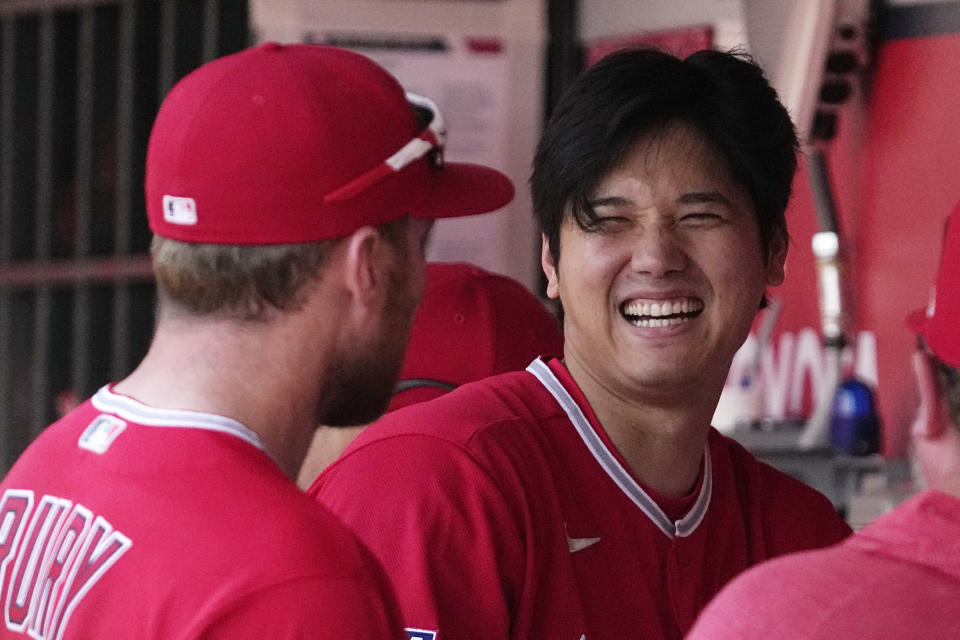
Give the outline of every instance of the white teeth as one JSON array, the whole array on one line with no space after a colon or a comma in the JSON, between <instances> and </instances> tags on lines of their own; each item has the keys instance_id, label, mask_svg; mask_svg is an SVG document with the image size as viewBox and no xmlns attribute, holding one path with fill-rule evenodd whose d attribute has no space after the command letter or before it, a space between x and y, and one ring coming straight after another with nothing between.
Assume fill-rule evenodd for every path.
<instances>
[{"instance_id":1,"label":"white teeth","mask_svg":"<svg viewBox=\"0 0 960 640\"><path fill-rule=\"evenodd\" d=\"M623 306L624 315L639 317L646 319L651 318L659 318L663 316L670 316L678 314L695 313L703 309L703 302L698 299L690 298L652 302L635 301Z\"/></svg>"},{"instance_id":2,"label":"white teeth","mask_svg":"<svg viewBox=\"0 0 960 640\"><path fill-rule=\"evenodd\" d=\"M645 318L631 321L635 326L642 327L661 327L674 326L688 323L692 319L689 317L675 317L671 318Z\"/></svg>"}]
</instances>

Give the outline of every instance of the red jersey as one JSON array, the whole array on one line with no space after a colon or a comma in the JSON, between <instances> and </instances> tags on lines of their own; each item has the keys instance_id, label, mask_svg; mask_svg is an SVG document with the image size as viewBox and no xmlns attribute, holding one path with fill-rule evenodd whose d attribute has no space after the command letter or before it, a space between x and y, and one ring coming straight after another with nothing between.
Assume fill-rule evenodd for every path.
<instances>
[{"instance_id":1,"label":"red jersey","mask_svg":"<svg viewBox=\"0 0 960 640\"><path fill-rule=\"evenodd\" d=\"M827 499L801 483L761 463L735 442L712 430L705 452L698 489L684 501L659 500L637 482L601 428L582 394L560 361L536 361L527 369L468 384L436 400L391 413L367 430L318 479L309 491L350 525L379 557L396 586L409 637L428 639L567 639L680 638L705 603L734 575L760 561L782 553L828 545L850 533Z\"/></svg>"},{"instance_id":2,"label":"red jersey","mask_svg":"<svg viewBox=\"0 0 960 640\"><path fill-rule=\"evenodd\" d=\"M86 639L231 639L256 637L286 639L403 638L399 614L386 578L372 554L330 514L301 493L267 454L255 433L230 418L197 412L157 410L103 388L93 398L47 429L27 450L0 484L0 578L4 623L0 628L1 638Z\"/></svg>"},{"instance_id":3,"label":"red jersey","mask_svg":"<svg viewBox=\"0 0 960 640\"><path fill-rule=\"evenodd\" d=\"M778 559L746 572L722 591L703 613L688 638L700 640L790 638L800 640L847 638L874 640L893 638L959 638L960 630L960 499L932 490L916 496L837 546Z\"/></svg>"}]
</instances>

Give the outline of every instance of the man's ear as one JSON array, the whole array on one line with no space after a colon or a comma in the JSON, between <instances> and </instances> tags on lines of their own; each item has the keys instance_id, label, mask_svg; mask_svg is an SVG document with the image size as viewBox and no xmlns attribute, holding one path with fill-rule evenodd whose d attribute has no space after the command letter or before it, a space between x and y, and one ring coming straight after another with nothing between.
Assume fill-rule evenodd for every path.
<instances>
[{"instance_id":1,"label":"man's ear","mask_svg":"<svg viewBox=\"0 0 960 640\"><path fill-rule=\"evenodd\" d=\"M949 426L946 421L941 401L941 395L939 385L933 370L933 365L927 353L918 349L912 354L912 364L919 396L921 400L911 429L915 438L932 439L939 438Z\"/></svg>"},{"instance_id":2,"label":"man's ear","mask_svg":"<svg viewBox=\"0 0 960 640\"><path fill-rule=\"evenodd\" d=\"M386 240L372 227L366 226L357 230L343 240L342 267L342 283L356 301L366 306L383 293L383 289L386 285L387 252L384 246Z\"/></svg>"},{"instance_id":3,"label":"man's ear","mask_svg":"<svg viewBox=\"0 0 960 640\"><path fill-rule=\"evenodd\" d=\"M920 399L920 406L911 428L915 455L922 471L923 477L928 487L948 493L956 497L960 497L960 435L953 422L929 356L920 350L913 355L913 363Z\"/></svg>"},{"instance_id":4,"label":"man's ear","mask_svg":"<svg viewBox=\"0 0 960 640\"><path fill-rule=\"evenodd\" d=\"M784 232L776 232L770 240L767 249L766 278L766 284L769 286L778 286L783 283L785 276L785 262L788 251L788 238Z\"/></svg>"},{"instance_id":5,"label":"man's ear","mask_svg":"<svg viewBox=\"0 0 960 640\"><path fill-rule=\"evenodd\" d=\"M541 254L541 265L547 280L546 295L552 299L559 297L559 287L557 266L551 253L548 240L545 234L541 234L542 241Z\"/></svg>"}]
</instances>

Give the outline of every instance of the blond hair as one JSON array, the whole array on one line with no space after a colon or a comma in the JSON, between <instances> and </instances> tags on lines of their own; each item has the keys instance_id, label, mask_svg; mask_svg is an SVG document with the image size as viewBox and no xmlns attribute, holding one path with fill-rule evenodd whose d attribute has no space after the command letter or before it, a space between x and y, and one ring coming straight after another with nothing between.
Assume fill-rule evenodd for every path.
<instances>
[{"instance_id":1,"label":"blond hair","mask_svg":"<svg viewBox=\"0 0 960 640\"><path fill-rule=\"evenodd\" d=\"M324 264L332 249L341 239L305 243L269 245L237 245L182 242L155 235L150 247L161 310L197 316L210 316L241 321L263 321L274 311L289 312L302 308L310 288L320 278ZM406 250L403 240L408 218L404 217L377 227L378 232L404 256Z\"/></svg>"}]
</instances>

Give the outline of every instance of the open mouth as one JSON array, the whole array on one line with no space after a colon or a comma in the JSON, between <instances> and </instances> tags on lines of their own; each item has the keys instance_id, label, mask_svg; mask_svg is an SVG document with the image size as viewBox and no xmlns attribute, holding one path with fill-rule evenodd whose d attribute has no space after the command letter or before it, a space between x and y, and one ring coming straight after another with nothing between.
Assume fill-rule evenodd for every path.
<instances>
[{"instance_id":1,"label":"open mouth","mask_svg":"<svg viewBox=\"0 0 960 640\"><path fill-rule=\"evenodd\" d=\"M675 299L651 301L642 301L638 300L625 302L620 306L620 313L628 322L638 327L666 327L684 324L696 317L704 310L704 304L702 300L695 298L679 298Z\"/></svg>"}]
</instances>

